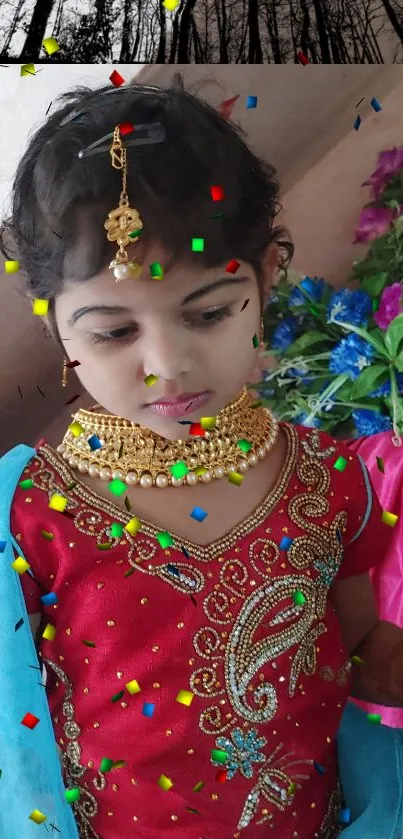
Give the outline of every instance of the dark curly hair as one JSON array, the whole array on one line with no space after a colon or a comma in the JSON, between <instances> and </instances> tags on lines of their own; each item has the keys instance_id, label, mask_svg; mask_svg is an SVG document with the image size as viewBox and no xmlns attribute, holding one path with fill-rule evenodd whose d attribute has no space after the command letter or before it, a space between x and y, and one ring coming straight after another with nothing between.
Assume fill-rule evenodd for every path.
<instances>
[{"instance_id":1,"label":"dark curly hair","mask_svg":"<svg viewBox=\"0 0 403 839\"><path fill-rule=\"evenodd\" d=\"M79 159L78 152L112 131L115 125L127 122L140 125L155 121L162 123L166 138L161 143L127 147L128 176L127 191L131 206L138 209L144 225L141 241L159 241L171 255L170 264L180 260L210 268L233 258L241 258L254 268L259 284L262 312L264 307L261 262L268 245L275 240L279 243L280 267L286 270L295 249L285 228L273 226L275 217L281 209L275 169L251 151L241 128L222 116L216 109L185 88L181 75L177 73L170 88L163 88L133 83L121 88L104 86L95 90L79 86L58 96L62 103L33 135L18 166L13 185L11 217L3 221L0 230L0 245L7 259L18 259L25 287L24 297L49 299L49 327L54 338L62 348L54 316L54 299L63 290L64 281L83 282L104 269L115 254L116 246L107 241L104 223L110 210L118 205L122 174L113 169L106 151ZM214 184L222 187L225 199L217 203L212 201L210 189ZM192 252L190 242L193 237L205 238L205 249L201 252Z\"/></svg>"}]
</instances>

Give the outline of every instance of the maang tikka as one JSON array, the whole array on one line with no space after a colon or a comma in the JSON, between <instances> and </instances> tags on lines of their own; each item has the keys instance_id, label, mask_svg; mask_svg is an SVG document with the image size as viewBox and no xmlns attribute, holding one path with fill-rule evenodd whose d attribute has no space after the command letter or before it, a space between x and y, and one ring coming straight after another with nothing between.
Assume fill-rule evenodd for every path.
<instances>
[{"instance_id":1,"label":"maang tikka","mask_svg":"<svg viewBox=\"0 0 403 839\"><path fill-rule=\"evenodd\" d=\"M113 271L117 283L126 278L139 267L138 263L129 261L125 246L138 240L143 224L138 211L130 207L126 190L127 184L127 151L123 144L119 125L114 128L112 144L110 150L112 167L122 171L122 190L120 196L119 206L108 213L108 218L103 225L108 232L107 237L109 241L115 241L120 245L114 260L108 265ZM137 236L129 235L137 232Z\"/></svg>"}]
</instances>

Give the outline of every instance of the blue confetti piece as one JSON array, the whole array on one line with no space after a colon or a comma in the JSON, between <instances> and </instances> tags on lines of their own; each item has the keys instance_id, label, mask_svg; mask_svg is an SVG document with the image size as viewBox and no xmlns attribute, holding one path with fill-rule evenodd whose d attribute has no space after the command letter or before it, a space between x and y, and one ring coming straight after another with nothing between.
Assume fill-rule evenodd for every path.
<instances>
[{"instance_id":1,"label":"blue confetti piece","mask_svg":"<svg viewBox=\"0 0 403 839\"><path fill-rule=\"evenodd\" d=\"M151 703L144 703L142 713L143 715L148 717L152 717L154 712L155 706L155 704Z\"/></svg>"},{"instance_id":2,"label":"blue confetti piece","mask_svg":"<svg viewBox=\"0 0 403 839\"><path fill-rule=\"evenodd\" d=\"M178 424L186 425L190 425L193 423L190 421L178 421Z\"/></svg>"},{"instance_id":3,"label":"blue confetti piece","mask_svg":"<svg viewBox=\"0 0 403 839\"><path fill-rule=\"evenodd\" d=\"M248 96L247 101L247 107L248 109L257 107L257 97L255 96Z\"/></svg>"},{"instance_id":4,"label":"blue confetti piece","mask_svg":"<svg viewBox=\"0 0 403 839\"><path fill-rule=\"evenodd\" d=\"M339 823L344 824L349 824L351 820L351 813L349 808L344 808L340 810L339 819Z\"/></svg>"},{"instance_id":5,"label":"blue confetti piece","mask_svg":"<svg viewBox=\"0 0 403 839\"><path fill-rule=\"evenodd\" d=\"M0 553L3 553L6 547L7 542L5 541L0 541Z\"/></svg>"},{"instance_id":6,"label":"blue confetti piece","mask_svg":"<svg viewBox=\"0 0 403 839\"><path fill-rule=\"evenodd\" d=\"M324 767L315 761L314 760L314 764L313 764L315 769L318 773L323 775L326 771Z\"/></svg>"},{"instance_id":7,"label":"blue confetti piece","mask_svg":"<svg viewBox=\"0 0 403 839\"><path fill-rule=\"evenodd\" d=\"M181 548L181 549L187 559L191 558L190 557L190 554L188 552L182 545Z\"/></svg>"},{"instance_id":8,"label":"blue confetti piece","mask_svg":"<svg viewBox=\"0 0 403 839\"><path fill-rule=\"evenodd\" d=\"M358 115L353 125L354 129L358 131L359 128L361 124L361 119L359 115Z\"/></svg>"},{"instance_id":9,"label":"blue confetti piece","mask_svg":"<svg viewBox=\"0 0 403 839\"><path fill-rule=\"evenodd\" d=\"M316 287L314 282L310 277L306 276L301 282L300 284L303 289L309 294L313 294L315 291Z\"/></svg>"},{"instance_id":10,"label":"blue confetti piece","mask_svg":"<svg viewBox=\"0 0 403 839\"><path fill-rule=\"evenodd\" d=\"M291 545L293 541L293 540L286 536L284 536L281 540L280 544L279 546L280 550L287 550Z\"/></svg>"},{"instance_id":11,"label":"blue confetti piece","mask_svg":"<svg viewBox=\"0 0 403 839\"><path fill-rule=\"evenodd\" d=\"M204 512L200 507L195 507L190 514L190 517L200 522L204 521L208 514L205 510Z\"/></svg>"},{"instance_id":12,"label":"blue confetti piece","mask_svg":"<svg viewBox=\"0 0 403 839\"><path fill-rule=\"evenodd\" d=\"M53 605L58 603L58 599L56 593L52 592L45 595L41 596L41 602L46 605Z\"/></svg>"},{"instance_id":13,"label":"blue confetti piece","mask_svg":"<svg viewBox=\"0 0 403 839\"><path fill-rule=\"evenodd\" d=\"M180 573L178 569L172 564L168 564L167 566L167 570L175 576L179 578L180 577Z\"/></svg>"},{"instance_id":14,"label":"blue confetti piece","mask_svg":"<svg viewBox=\"0 0 403 839\"><path fill-rule=\"evenodd\" d=\"M88 442L92 451L102 448L102 444L98 437L94 434L89 438Z\"/></svg>"},{"instance_id":15,"label":"blue confetti piece","mask_svg":"<svg viewBox=\"0 0 403 839\"><path fill-rule=\"evenodd\" d=\"M373 109L377 112L381 111L382 109L381 105L375 97L374 96L371 100L371 103L370 103Z\"/></svg>"}]
</instances>

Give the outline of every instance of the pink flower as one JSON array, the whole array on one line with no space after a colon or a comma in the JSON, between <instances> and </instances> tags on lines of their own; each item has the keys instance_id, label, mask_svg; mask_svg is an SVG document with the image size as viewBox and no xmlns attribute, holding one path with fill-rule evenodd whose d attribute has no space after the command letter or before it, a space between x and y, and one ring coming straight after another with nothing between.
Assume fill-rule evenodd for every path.
<instances>
[{"instance_id":1,"label":"pink flower","mask_svg":"<svg viewBox=\"0 0 403 839\"><path fill-rule=\"evenodd\" d=\"M387 182L392 179L394 175L398 173L403 166L403 145L402 147L384 151L379 154L378 159L378 164L376 169L362 185L368 185L372 187L372 193L375 200L377 200Z\"/></svg>"},{"instance_id":2,"label":"pink flower","mask_svg":"<svg viewBox=\"0 0 403 839\"><path fill-rule=\"evenodd\" d=\"M384 330L386 330L388 326L403 310L403 306L401 305L402 291L402 286L400 282L397 282L385 288L382 293L378 310L374 314L374 320L378 327Z\"/></svg>"},{"instance_id":3,"label":"pink flower","mask_svg":"<svg viewBox=\"0 0 403 839\"><path fill-rule=\"evenodd\" d=\"M387 232L395 215L392 209L385 207L367 207L362 210L360 214L358 227L355 232L355 237L352 244L361 243L370 243Z\"/></svg>"}]
</instances>

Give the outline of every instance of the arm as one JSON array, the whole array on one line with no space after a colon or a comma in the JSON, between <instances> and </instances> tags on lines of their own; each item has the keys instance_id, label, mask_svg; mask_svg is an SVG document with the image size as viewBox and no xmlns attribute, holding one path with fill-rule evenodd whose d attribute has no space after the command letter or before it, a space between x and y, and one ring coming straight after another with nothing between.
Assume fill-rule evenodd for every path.
<instances>
[{"instance_id":1,"label":"arm","mask_svg":"<svg viewBox=\"0 0 403 839\"><path fill-rule=\"evenodd\" d=\"M351 656L359 656L365 664L353 665L351 695L358 699L391 707L403 707L403 675L399 677L399 670L403 673L403 630L393 624L379 620L371 582L367 573L340 579L334 583L331 592L333 604L339 620L343 642ZM398 661L399 654L402 664Z\"/></svg>"}]
</instances>

